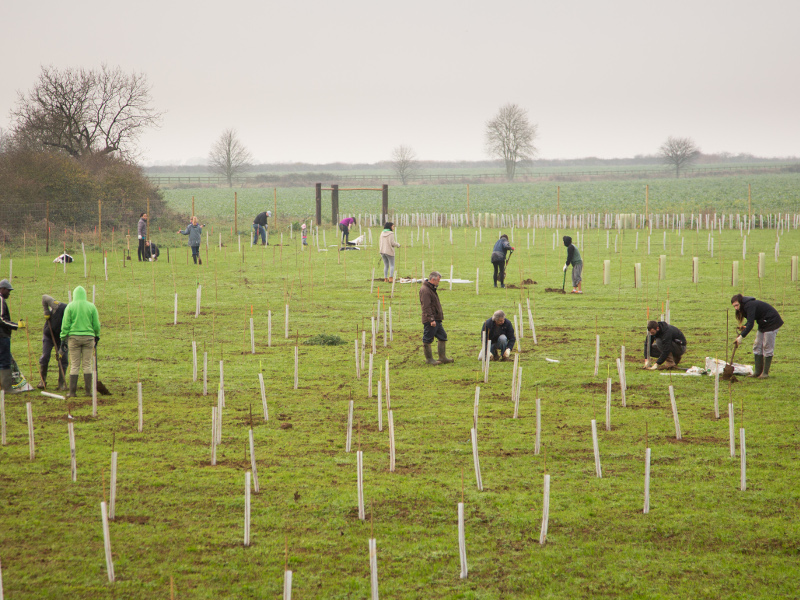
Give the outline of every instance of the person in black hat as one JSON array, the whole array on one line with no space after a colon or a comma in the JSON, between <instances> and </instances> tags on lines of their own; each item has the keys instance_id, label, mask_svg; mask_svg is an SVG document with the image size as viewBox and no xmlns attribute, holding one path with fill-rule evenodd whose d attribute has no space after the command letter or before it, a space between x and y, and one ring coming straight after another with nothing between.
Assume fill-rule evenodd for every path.
<instances>
[{"instance_id":1,"label":"person in black hat","mask_svg":"<svg viewBox=\"0 0 800 600\"><path fill-rule=\"evenodd\" d=\"M491 261L494 268L494 276L493 274L494 285L496 288L499 280L501 288L505 288L504 281L505 276L506 256L508 252L513 252L514 248L510 245L507 234L502 234L494 246L491 257Z\"/></svg>"},{"instance_id":2,"label":"person in black hat","mask_svg":"<svg viewBox=\"0 0 800 600\"><path fill-rule=\"evenodd\" d=\"M25 324L22 320L18 323L11 321L10 313L7 301L11 291L14 289L8 279L3 279L0 283L0 385L6 393L13 393L12 365L13 359L11 354L10 339L12 332L20 328L24 328Z\"/></svg>"},{"instance_id":3,"label":"person in black hat","mask_svg":"<svg viewBox=\"0 0 800 600\"><path fill-rule=\"evenodd\" d=\"M563 240L564 246L568 249L566 262L563 268L564 272L571 263L573 265L572 274L572 282L573 286L572 293L582 294L582 267L583 265L581 256L577 248L572 242L572 238L569 236L563 236Z\"/></svg>"}]
</instances>

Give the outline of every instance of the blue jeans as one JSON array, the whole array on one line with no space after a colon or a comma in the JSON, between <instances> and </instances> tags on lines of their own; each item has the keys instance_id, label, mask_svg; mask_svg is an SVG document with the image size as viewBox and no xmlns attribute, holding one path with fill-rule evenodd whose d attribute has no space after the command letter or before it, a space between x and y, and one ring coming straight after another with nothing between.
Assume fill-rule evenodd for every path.
<instances>
[{"instance_id":1,"label":"blue jeans","mask_svg":"<svg viewBox=\"0 0 800 600\"><path fill-rule=\"evenodd\" d=\"M263 226L253 222L253 244L257 244L259 235L261 236L262 244L266 245L266 228Z\"/></svg>"},{"instance_id":2,"label":"blue jeans","mask_svg":"<svg viewBox=\"0 0 800 600\"><path fill-rule=\"evenodd\" d=\"M422 340L424 344L431 344L434 338L438 339L442 341L447 341L447 335L442 325L441 321L436 321L436 326L431 326L429 322L424 324L424 331Z\"/></svg>"},{"instance_id":3,"label":"blue jeans","mask_svg":"<svg viewBox=\"0 0 800 600\"><path fill-rule=\"evenodd\" d=\"M502 355L508 347L508 340L506 335L501 335L496 342L491 344L491 349L492 355L499 351Z\"/></svg>"},{"instance_id":4,"label":"blue jeans","mask_svg":"<svg viewBox=\"0 0 800 600\"><path fill-rule=\"evenodd\" d=\"M12 365L12 357L10 349L10 341L11 341L9 337L2 337L0 340L0 370L11 369Z\"/></svg>"}]
</instances>

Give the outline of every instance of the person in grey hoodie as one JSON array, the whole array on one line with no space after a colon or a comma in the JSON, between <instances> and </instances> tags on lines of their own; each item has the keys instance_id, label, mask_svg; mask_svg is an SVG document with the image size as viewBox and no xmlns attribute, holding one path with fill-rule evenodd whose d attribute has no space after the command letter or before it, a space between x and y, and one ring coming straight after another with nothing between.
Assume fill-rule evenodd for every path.
<instances>
[{"instance_id":1,"label":"person in grey hoodie","mask_svg":"<svg viewBox=\"0 0 800 600\"><path fill-rule=\"evenodd\" d=\"M198 218L193 216L190 224L188 224L185 230L176 232L183 235L188 235L189 239L188 243L192 250L192 257L195 264L202 264L202 260L199 256L199 251L202 235L202 225L199 225Z\"/></svg>"},{"instance_id":2,"label":"person in grey hoodie","mask_svg":"<svg viewBox=\"0 0 800 600\"><path fill-rule=\"evenodd\" d=\"M145 244L147 237L147 223L148 217L147 213L142 213L137 227L138 239L138 258L139 262L145 260Z\"/></svg>"},{"instance_id":3,"label":"person in grey hoodie","mask_svg":"<svg viewBox=\"0 0 800 600\"><path fill-rule=\"evenodd\" d=\"M384 282L393 282L395 256L394 248L399 248L400 244L396 240L394 230L394 224L391 222L386 222L383 230L379 239L379 251L384 263Z\"/></svg>"}]
</instances>

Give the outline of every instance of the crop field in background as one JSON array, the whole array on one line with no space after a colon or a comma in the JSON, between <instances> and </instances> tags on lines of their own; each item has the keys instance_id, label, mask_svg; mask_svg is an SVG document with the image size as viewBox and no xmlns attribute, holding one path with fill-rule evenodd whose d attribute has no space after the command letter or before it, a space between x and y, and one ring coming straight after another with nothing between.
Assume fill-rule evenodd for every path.
<instances>
[{"instance_id":1,"label":"crop field in background","mask_svg":"<svg viewBox=\"0 0 800 600\"><path fill-rule=\"evenodd\" d=\"M174 233L154 231L154 239L171 250L157 263L124 262L121 243L108 249L108 281L99 252L88 253L86 279L79 242L66 250L78 259L64 269L43 255L43 247L3 248L0 272L5 277L13 260L12 318L27 317L31 328L13 334L12 353L32 380L40 346L42 293L63 300L78 283L95 295L103 328L98 354L100 378L113 394L101 398L96 419L83 392L70 403L30 393L5 397L8 443L0 449L0 559L5 598L147 599L174 598L280 598L285 565L294 572L293 598L369 598L368 538L375 536L381 598L772 598L797 596L800 571L798 458L800 426L796 377L800 348L796 333L800 308L797 286L789 277L790 256L800 254L800 232L790 229L781 236L779 260L774 261L775 230L752 230L744 259L739 231L714 232L714 256L708 249L708 231L653 231L648 255L646 230L611 231L583 232L584 296L545 293L545 287L561 287L565 250L552 229L515 230L506 290L492 287L489 257L498 232L455 229L451 246L448 228L398 228L397 268L405 276L435 269L473 283L439 286L453 365L426 366L422 356L418 285L370 282L379 259L376 247L351 252L319 251L285 235L283 246L253 247L224 232L222 249L202 246L203 266L194 266ZM714 416L714 378L671 376L640 370L644 325L670 302L671 319L689 339L682 366L703 365L706 356L725 357L730 296L738 290L772 303L784 318L770 380L720 385L720 420ZM499 308L514 313L530 299L539 344L534 346L526 319L518 348L523 370L519 419L514 419L510 393L512 362L492 363L485 385L477 359L481 323ZM382 405L383 432L378 430L377 390L369 397L366 373L356 378L353 344L370 325L379 299L392 309L393 341L378 335L373 385L388 358L398 467L390 473L387 407ZM554 202L553 186L477 186L470 191L474 210L541 210ZM643 188L614 185L592 200L580 184L562 187L562 211L610 209L643 199ZM117 582L107 582L99 502L108 496L112 439L119 456L117 518L109 524ZM463 210L464 188L435 188L443 196L427 199L416 188L392 190L393 207L408 211ZM252 546L243 547L245 472L251 468L247 440L252 418L260 491L252 497ZM217 466L210 466L211 408L216 406L220 360L224 360L226 406ZM481 386L477 430L484 491L477 491L470 440L476 386ZM465 501L467 579L459 579L457 502ZM363 450L367 521L357 519L356 449ZM695 206L746 200L746 186L725 180L731 195L696 196ZM209 219L226 214L224 190L200 198L198 212ZM755 186L759 211L779 188L789 204L787 184L768 177ZM624 343L627 350L628 407L622 408L615 362ZM545 472L552 476L547 544L539 545ZM642 515L645 446L652 448L651 510ZM77 481L71 483L67 411L75 418ZM746 428L747 490L740 491L739 427ZM29 461L25 401L33 402L36 459ZM590 420L598 420L602 479L595 476ZM535 398L542 398L542 453L534 454ZM652 210L666 207L674 186L651 186ZM307 346L302 342L318 334L341 335L343 346ZM683 440L676 440L668 390L674 386ZM610 432L605 430L605 387L609 372L613 382ZM355 405L352 453L345 452L348 402ZM735 410L736 456L729 455L728 402ZM137 433L137 380L143 383L144 430ZM257 373L264 374L270 420L263 417ZM200 380L192 382L192 340L198 343ZM241 212L254 213L262 196L243 196ZM202 353L208 352L208 396L202 394ZM299 341L299 387L293 390L294 348ZM767 253L765 278L756 277L757 252ZM700 256L700 282L691 283L691 256ZM740 286L731 288L731 261L740 260ZM736 358L752 362L752 333ZM659 254L667 255L666 280L657 280ZM602 286L602 263L611 260L611 285ZM595 334L601 338L599 374L594 376ZM642 263L642 288L633 288L634 263ZM249 320L253 315L257 353L250 353ZM195 319L196 286L201 285L201 315ZM300 215L314 200L294 207L278 209ZM188 191L169 198L185 209ZM267 346L268 311L272 311L272 347ZM284 310L289 305L289 339L284 338ZM353 213L378 206L360 199ZM173 325L174 294L178 293L178 325ZM50 389L57 380L51 363Z\"/></svg>"},{"instance_id":2,"label":"crop field in background","mask_svg":"<svg viewBox=\"0 0 800 600\"><path fill-rule=\"evenodd\" d=\"M653 180L649 184L649 207L652 212L683 212L716 211L748 213L748 183L751 187L753 212L757 214L773 211L800 212L800 174L773 174L742 177ZM166 189L163 193L170 207L185 214L191 213L191 200L195 197L195 209L200 218L233 221L234 191L237 195L240 229L246 229L257 213L274 207L275 191L270 187L260 188L204 188ZM644 212L646 183L639 181L610 181L603 182L567 183L560 185L560 208L562 214L593 212ZM557 206L557 184L549 183L478 184L469 186L470 209L475 212L538 213L555 213ZM416 212L465 213L467 209L467 185L411 185L407 186L391 186L389 190L389 212L411 213ZM303 188L277 188L278 217L304 218L315 215L314 186ZM340 191L339 208L342 214L380 213L381 193L373 191ZM323 192L322 204L324 219L330 220L330 192Z\"/></svg>"}]
</instances>

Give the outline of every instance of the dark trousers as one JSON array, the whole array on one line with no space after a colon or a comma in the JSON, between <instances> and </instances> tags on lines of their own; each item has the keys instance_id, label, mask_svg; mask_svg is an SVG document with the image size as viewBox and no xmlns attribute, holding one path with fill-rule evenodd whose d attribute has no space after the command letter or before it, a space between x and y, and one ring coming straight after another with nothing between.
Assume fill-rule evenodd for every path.
<instances>
[{"instance_id":1,"label":"dark trousers","mask_svg":"<svg viewBox=\"0 0 800 600\"><path fill-rule=\"evenodd\" d=\"M504 284L505 272L505 261L501 261L497 262L493 261L492 262L494 269L494 283L496 287L499 279L500 284Z\"/></svg>"},{"instance_id":2,"label":"dark trousers","mask_svg":"<svg viewBox=\"0 0 800 600\"><path fill-rule=\"evenodd\" d=\"M12 357L10 349L10 337L0 337L0 370L11 369L12 365Z\"/></svg>"},{"instance_id":3,"label":"dark trousers","mask_svg":"<svg viewBox=\"0 0 800 600\"><path fill-rule=\"evenodd\" d=\"M53 340L48 338L43 338L42 343L42 355L39 360L40 366L44 368L48 367L50 360L52 351L54 347ZM66 352L61 358L61 372L66 374L68 366L68 356Z\"/></svg>"},{"instance_id":4,"label":"dark trousers","mask_svg":"<svg viewBox=\"0 0 800 600\"><path fill-rule=\"evenodd\" d=\"M137 252L138 260L141 261L145 259L145 248L146 240L144 239L139 239L138 242L138 250Z\"/></svg>"},{"instance_id":5,"label":"dark trousers","mask_svg":"<svg viewBox=\"0 0 800 600\"><path fill-rule=\"evenodd\" d=\"M342 232L342 240L345 245L346 245L349 240L349 227L346 225L339 223L339 227Z\"/></svg>"},{"instance_id":6,"label":"dark trousers","mask_svg":"<svg viewBox=\"0 0 800 600\"><path fill-rule=\"evenodd\" d=\"M664 363L672 362L675 365L679 364L686 350L686 346L674 341L671 344L670 353ZM661 355L663 344L662 340L657 338L652 342L650 353L651 358L656 359Z\"/></svg>"},{"instance_id":7,"label":"dark trousers","mask_svg":"<svg viewBox=\"0 0 800 600\"><path fill-rule=\"evenodd\" d=\"M195 264L197 264L199 256L199 250L200 246L190 246L190 247L192 251L192 257Z\"/></svg>"},{"instance_id":8,"label":"dark trousers","mask_svg":"<svg viewBox=\"0 0 800 600\"><path fill-rule=\"evenodd\" d=\"M253 226L253 243L254 245L258 243L258 238L260 234L262 245L266 245L266 228L260 224L254 223Z\"/></svg>"},{"instance_id":9,"label":"dark trousers","mask_svg":"<svg viewBox=\"0 0 800 600\"><path fill-rule=\"evenodd\" d=\"M435 338L442 341L447 341L447 335L442 325L441 321L436 321L437 325L435 327L430 325L430 323L425 323L424 326L423 339L422 337L423 344L431 344L434 339Z\"/></svg>"}]
</instances>

